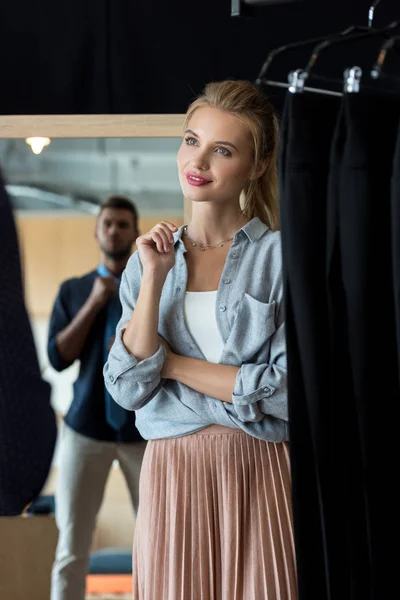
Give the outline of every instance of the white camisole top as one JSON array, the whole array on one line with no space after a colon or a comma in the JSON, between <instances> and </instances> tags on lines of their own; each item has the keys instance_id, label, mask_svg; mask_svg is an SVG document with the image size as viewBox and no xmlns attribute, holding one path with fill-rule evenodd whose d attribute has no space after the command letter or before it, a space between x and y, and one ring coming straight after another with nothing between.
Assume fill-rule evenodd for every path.
<instances>
[{"instance_id":1,"label":"white camisole top","mask_svg":"<svg viewBox=\"0 0 400 600\"><path fill-rule=\"evenodd\" d=\"M186 325L191 335L208 362L219 363L224 344L218 329L215 312L217 291L209 291L205 292L186 292L185 296L184 309Z\"/></svg>"}]
</instances>

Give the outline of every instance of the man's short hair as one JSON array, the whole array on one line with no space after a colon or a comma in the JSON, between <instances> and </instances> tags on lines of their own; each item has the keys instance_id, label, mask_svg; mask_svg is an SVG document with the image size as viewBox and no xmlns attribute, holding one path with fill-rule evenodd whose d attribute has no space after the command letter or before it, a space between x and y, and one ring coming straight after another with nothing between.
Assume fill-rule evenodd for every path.
<instances>
[{"instance_id":1,"label":"man's short hair","mask_svg":"<svg viewBox=\"0 0 400 600\"><path fill-rule=\"evenodd\" d=\"M138 212L136 207L131 200L124 196L118 195L112 195L106 200L101 204L99 215L101 214L103 210L107 208L125 210L129 211L133 215L135 227L137 230L138 226Z\"/></svg>"}]
</instances>

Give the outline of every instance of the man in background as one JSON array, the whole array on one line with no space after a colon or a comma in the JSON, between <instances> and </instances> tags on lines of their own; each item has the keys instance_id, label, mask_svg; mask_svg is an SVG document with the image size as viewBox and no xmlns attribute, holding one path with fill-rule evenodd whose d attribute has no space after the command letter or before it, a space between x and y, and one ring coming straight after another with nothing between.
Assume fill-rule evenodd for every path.
<instances>
[{"instance_id":1,"label":"man in background","mask_svg":"<svg viewBox=\"0 0 400 600\"><path fill-rule=\"evenodd\" d=\"M135 414L124 409L115 403L104 387L103 370L122 310L118 294L121 275L131 254L134 243L139 234L137 210L128 199L114 195L102 205L96 224L95 236L100 250L100 262L96 269L80 278L69 279L61 285L50 320L48 351L50 363L59 372L80 360L80 370L74 389L73 401L65 417L60 442L60 452L56 496L56 519L59 530L59 538L52 575L52 589L51 600L84 600L86 575L91 544L97 516L102 502L107 478L114 459L118 460L128 486L135 514L138 506L138 481L145 444L135 426Z\"/></svg>"},{"instance_id":2,"label":"man in background","mask_svg":"<svg viewBox=\"0 0 400 600\"><path fill-rule=\"evenodd\" d=\"M0 516L8 516L19 515L27 505L38 496L46 480L50 469L57 433L55 415L50 403L51 390L49 384L42 380L30 323L24 300L19 249L16 229L11 206L0 173L0 371Z\"/></svg>"}]
</instances>

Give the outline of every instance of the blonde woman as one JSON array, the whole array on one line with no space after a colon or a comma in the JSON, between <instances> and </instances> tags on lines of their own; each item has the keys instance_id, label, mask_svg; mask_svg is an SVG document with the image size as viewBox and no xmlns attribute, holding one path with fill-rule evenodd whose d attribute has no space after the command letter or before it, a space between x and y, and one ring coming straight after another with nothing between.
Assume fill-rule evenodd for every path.
<instances>
[{"instance_id":1,"label":"blonde woman","mask_svg":"<svg viewBox=\"0 0 400 600\"><path fill-rule=\"evenodd\" d=\"M163 221L137 240L138 251L131 257L123 276L120 293L124 312L104 371L107 388L117 403L136 412L136 425L148 442L141 473L139 511L135 532L133 556L133 595L135 600L295 600L297 596L291 508L291 493L288 434L286 357L282 297L281 243L278 228L278 198L276 166L278 127L273 109L266 97L249 82L229 81L208 84L203 94L188 108L182 144L178 153L179 176L184 196L192 202L191 222L180 228ZM243 191L246 202L239 202Z\"/></svg>"}]
</instances>

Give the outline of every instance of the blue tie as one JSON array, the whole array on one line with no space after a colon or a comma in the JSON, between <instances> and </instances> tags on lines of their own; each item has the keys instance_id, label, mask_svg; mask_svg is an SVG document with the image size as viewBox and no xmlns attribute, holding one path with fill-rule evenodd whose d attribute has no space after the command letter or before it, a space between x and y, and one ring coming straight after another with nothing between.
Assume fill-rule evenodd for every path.
<instances>
[{"instance_id":1,"label":"blue tie","mask_svg":"<svg viewBox=\"0 0 400 600\"><path fill-rule=\"evenodd\" d=\"M106 306L106 318L104 338L104 364L108 358L110 340L116 334L116 328L121 316L121 308L118 290L115 295L111 297ZM110 426L118 432L127 421L128 413L125 409L116 403L106 388L104 388L105 398L105 411L106 419ZM102 277L113 276L113 275L104 265L100 264L97 269L98 275ZM118 289L121 279L114 276Z\"/></svg>"}]
</instances>

